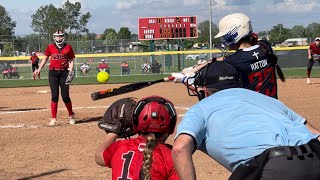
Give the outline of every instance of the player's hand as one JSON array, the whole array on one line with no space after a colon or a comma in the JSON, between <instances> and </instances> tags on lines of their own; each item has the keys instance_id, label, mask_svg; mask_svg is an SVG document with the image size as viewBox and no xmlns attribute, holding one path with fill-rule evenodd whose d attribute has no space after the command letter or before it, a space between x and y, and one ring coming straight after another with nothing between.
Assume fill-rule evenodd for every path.
<instances>
[{"instance_id":1,"label":"player's hand","mask_svg":"<svg viewBox=\"0 0 320 180\"><path fill-rule=\"evenodd\" d=\"M36 75L38 75L40 73L40 69L36 69L33 74Z\"/></svg>"},{"instance_id":2,"label":"player's hand","mask_svg":"<svg viewBox=\"0 0 320 180\"><path fill-rule=\"evenodd\" d=\"M182 81L184 80L186 76L184 74L180 73L172 73L171 75L176 79L173 80L173 82L178 83L184 82Z\"/></svg>"}]
</instances>

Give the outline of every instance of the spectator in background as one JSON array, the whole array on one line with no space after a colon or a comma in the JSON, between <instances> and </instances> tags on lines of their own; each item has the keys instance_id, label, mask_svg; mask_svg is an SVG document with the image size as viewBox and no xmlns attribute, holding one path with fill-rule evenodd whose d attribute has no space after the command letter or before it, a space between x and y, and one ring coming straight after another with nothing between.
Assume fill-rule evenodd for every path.
<instances>
[{"instance_id":1,"label":"spectator in background","mask_svg":"<svg viewBox=\"0 0 320 180\"><path fill-rule=\"evenodd\" d=\"M152 73L160 73L161 65L157 60L154 60L152 64L151 69Z\"/></svg>"},{"instance_id":2,"label":"spectator in background","mask_svg":"<svg viewBox=\"0 0 320 180\"><path fill-rule=\"evenodd\" d=\"M34 71L39 68L39 58L34 51L33 53L32 51L32 54L30 58L30 61L32 65L32 72L34 73ZM40 73L39 71L38 78L40 81ZM35 73L34 75L33 73L33 77L34 81L36 76L35 75Z\"/></svg>"},{"instance_id":3,"label":"spectator in background","mask_svg":"<svg viewBox=\"0 0 320 180\"><path fill-rule=\"evenodd\" d=\"M83 76L87 76L85 75L89 72L90 68L90 67L85 61L80 67L81 72Z\"/></svg>"},{"instance_id":4,"label":"spectator in background","mask_svg":"<svg viewBox=\"0 0 320 180\"><path fill-rule=\"evenodd\" d=\"M142 67L142 72L145 73L149 73L151 68L151 67L148 61L145 61L145 62Z\"/></svg>"},{"instance_id":5,"label":"spectator in background","mask_svg":"<svg viewBox=\"0 0 320 180\"><path fill-rule=\"evenodd\" d=\"M130 73L130 68L128 63L126 62L128 61L123 61L123 64L122 62L121 67L122 75L127 74L129 75Z\"/></svg>"},{"instance_id":6,"label":"spectator in background","mask_svg":"<svg viewBox=\"0 0 320 180\"><path fill-rule=\"evenodd\" d=\"M109 73L110 75L110 68L107 63L106 63L104 59L102 59L100 64L98 66L98 70L99 72L104 71Z\"/></svg>"},{"instance_id":7,"label":"spectator in background","mask_svg":"<svg viewBox=\"0 0 320 180\"><path fill-rule=\"evenodd\" d=\"M319 61L318 62L320 65L320 60L319 62L320 56L320 37L316 37L318 38L315 38L315 42L311 43L308 50L308 61L309 59L307 70L307 84L311 84L310 77L312 68L315 61Z\"/></svg>"}]
</instances>

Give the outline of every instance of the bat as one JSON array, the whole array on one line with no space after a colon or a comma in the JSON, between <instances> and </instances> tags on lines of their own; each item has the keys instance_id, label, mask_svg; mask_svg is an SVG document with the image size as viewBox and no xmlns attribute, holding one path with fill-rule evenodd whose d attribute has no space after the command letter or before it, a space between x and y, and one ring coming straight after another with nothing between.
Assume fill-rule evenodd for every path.
<instances>
[{"instance_id":1,"label":"bat","mask_svg":"<svg viewBox=\"0 0 320 180\"><path fill-rule=\"evenodd\" d=\"M135 83L126 85L116 88L110 88L102 91L94 92L91 95L91 97L93 101L110 97L114 96L131 92L156 84L162 82L171 81L175 79L173 76L169 76L159 80L144 82Z\"/></svg>"}]
</instances>

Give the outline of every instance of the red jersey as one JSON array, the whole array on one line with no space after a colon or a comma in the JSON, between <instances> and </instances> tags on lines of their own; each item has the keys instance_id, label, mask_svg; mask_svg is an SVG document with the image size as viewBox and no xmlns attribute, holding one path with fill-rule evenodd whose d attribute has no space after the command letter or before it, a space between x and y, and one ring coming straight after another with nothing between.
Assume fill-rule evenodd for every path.
<instances>
[{"instance_id":1,"label":"red jersey","mask_svg":"<svg viewBox=\"0 0 320 180\"><path fill-rule=\"evenodd\" d=\"M103 151L103 155L104 161L107 167L112 168L112 179L115 180L123 179L139 180L140 174L140 170L142 174L143 155L143 151L145 147L146 143L146 139L140 136L139 137L132 139L116 141ZM173 162L171 154L171 149L167 145L163 144L158 144L154 149L152 155L153 161L151 167L151 179L162 180L178 180L179 178L174 168Z\"/></svg>"},{"instance_id":2,"label":"red jersey","mask_svg":"<svg viewBox=\"0 0 320 180\"><path fill-rule=\"evenodd\" d=\"M317 44L314 43L310 44L309 48L311 51L311 55L315 54L319 54L320 56L320 46L316 46L316 45Z\"/></svg>"},{"instance_id":3,"label":"red jersey","mask_svg":"<svg viewBox=\"0 0 320 180\"><path fill-rule=\"evenodd\" d=\"M38 56L31 56L30 59L32 64L38 64L39 63L39 59Z\"/></svg>"},{"instance_id":4,"label":"red jersey","mask_svg":"<svg viewBox=\"0 0 320 180\"><path fill-rule=\"evenodd\" d=\"M100 65L99 63L98 69L108 69L109 68L107 64L105 63L101 63Z\"/></svg>"},{"instance_id":5,"label":"red jersey","mask_svg":"<svg viewBox=\"0 0 320 180\"><path fill-rule=\"evenodd\" d=\"M60 51L59 51L58 47L54 44L49 44L44 54L47 56L51 56L50 61L50 68L67 69L69 68L69 60L71 60L75 58L75 56L72 48L71 45L67 44L64 44Z\"/></svg>"}]
</instances>

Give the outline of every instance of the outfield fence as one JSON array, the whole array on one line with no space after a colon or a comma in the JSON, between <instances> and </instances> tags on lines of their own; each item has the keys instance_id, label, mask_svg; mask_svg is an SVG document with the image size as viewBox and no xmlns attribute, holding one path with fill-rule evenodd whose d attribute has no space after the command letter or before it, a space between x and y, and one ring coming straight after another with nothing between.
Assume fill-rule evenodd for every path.
<instances>
[{"instance_id":1,"label":"outfield fence","mask_svg":"<svg viewBox=\"0 0 320 180\"><path fill-rule=\"evenodd\" d=\"M81 77L82 75L79 67L85 62L90 66L90 71L86 76L92 77L97 75L98 72L97 67L103 58L110 67L110 76L123 76L145 74L168 74L172 72L177 72L182 70L183 68L195 65L199 59L203 58L207 59L211 56L216 57L222 56L222 52L217 49L213 50L202 50L180 51L167 51L145 52L123 53L93 54L76 54L75 65L76 76ZM275 52L279 59L278 64L284 68L303 68L307 66L307 52L308 46L301 46L299 47L290 47L274 48ZM9 64L13 67L18 69L19 77L12 77L15 78L32 79L32 74L31 65L29 61L30 56L20 56L18 57L0 57L0 67L1 73ZM125 61L129 64L130 72L129 74L123 72L121 66L121 64ZM44 80L47 77L49 62L48 62L41 72L41 76ZM145 72L142 67L146 61L150 64L151 68L149 72ZM193 59L186 58L192 54ZM234 52L226 52L227 55ZM7 78L4 75L1 79ZM43 55L38 57L42 59ZM157 61L159 65L155 65Z\"/></svg>"}]
</instances>

